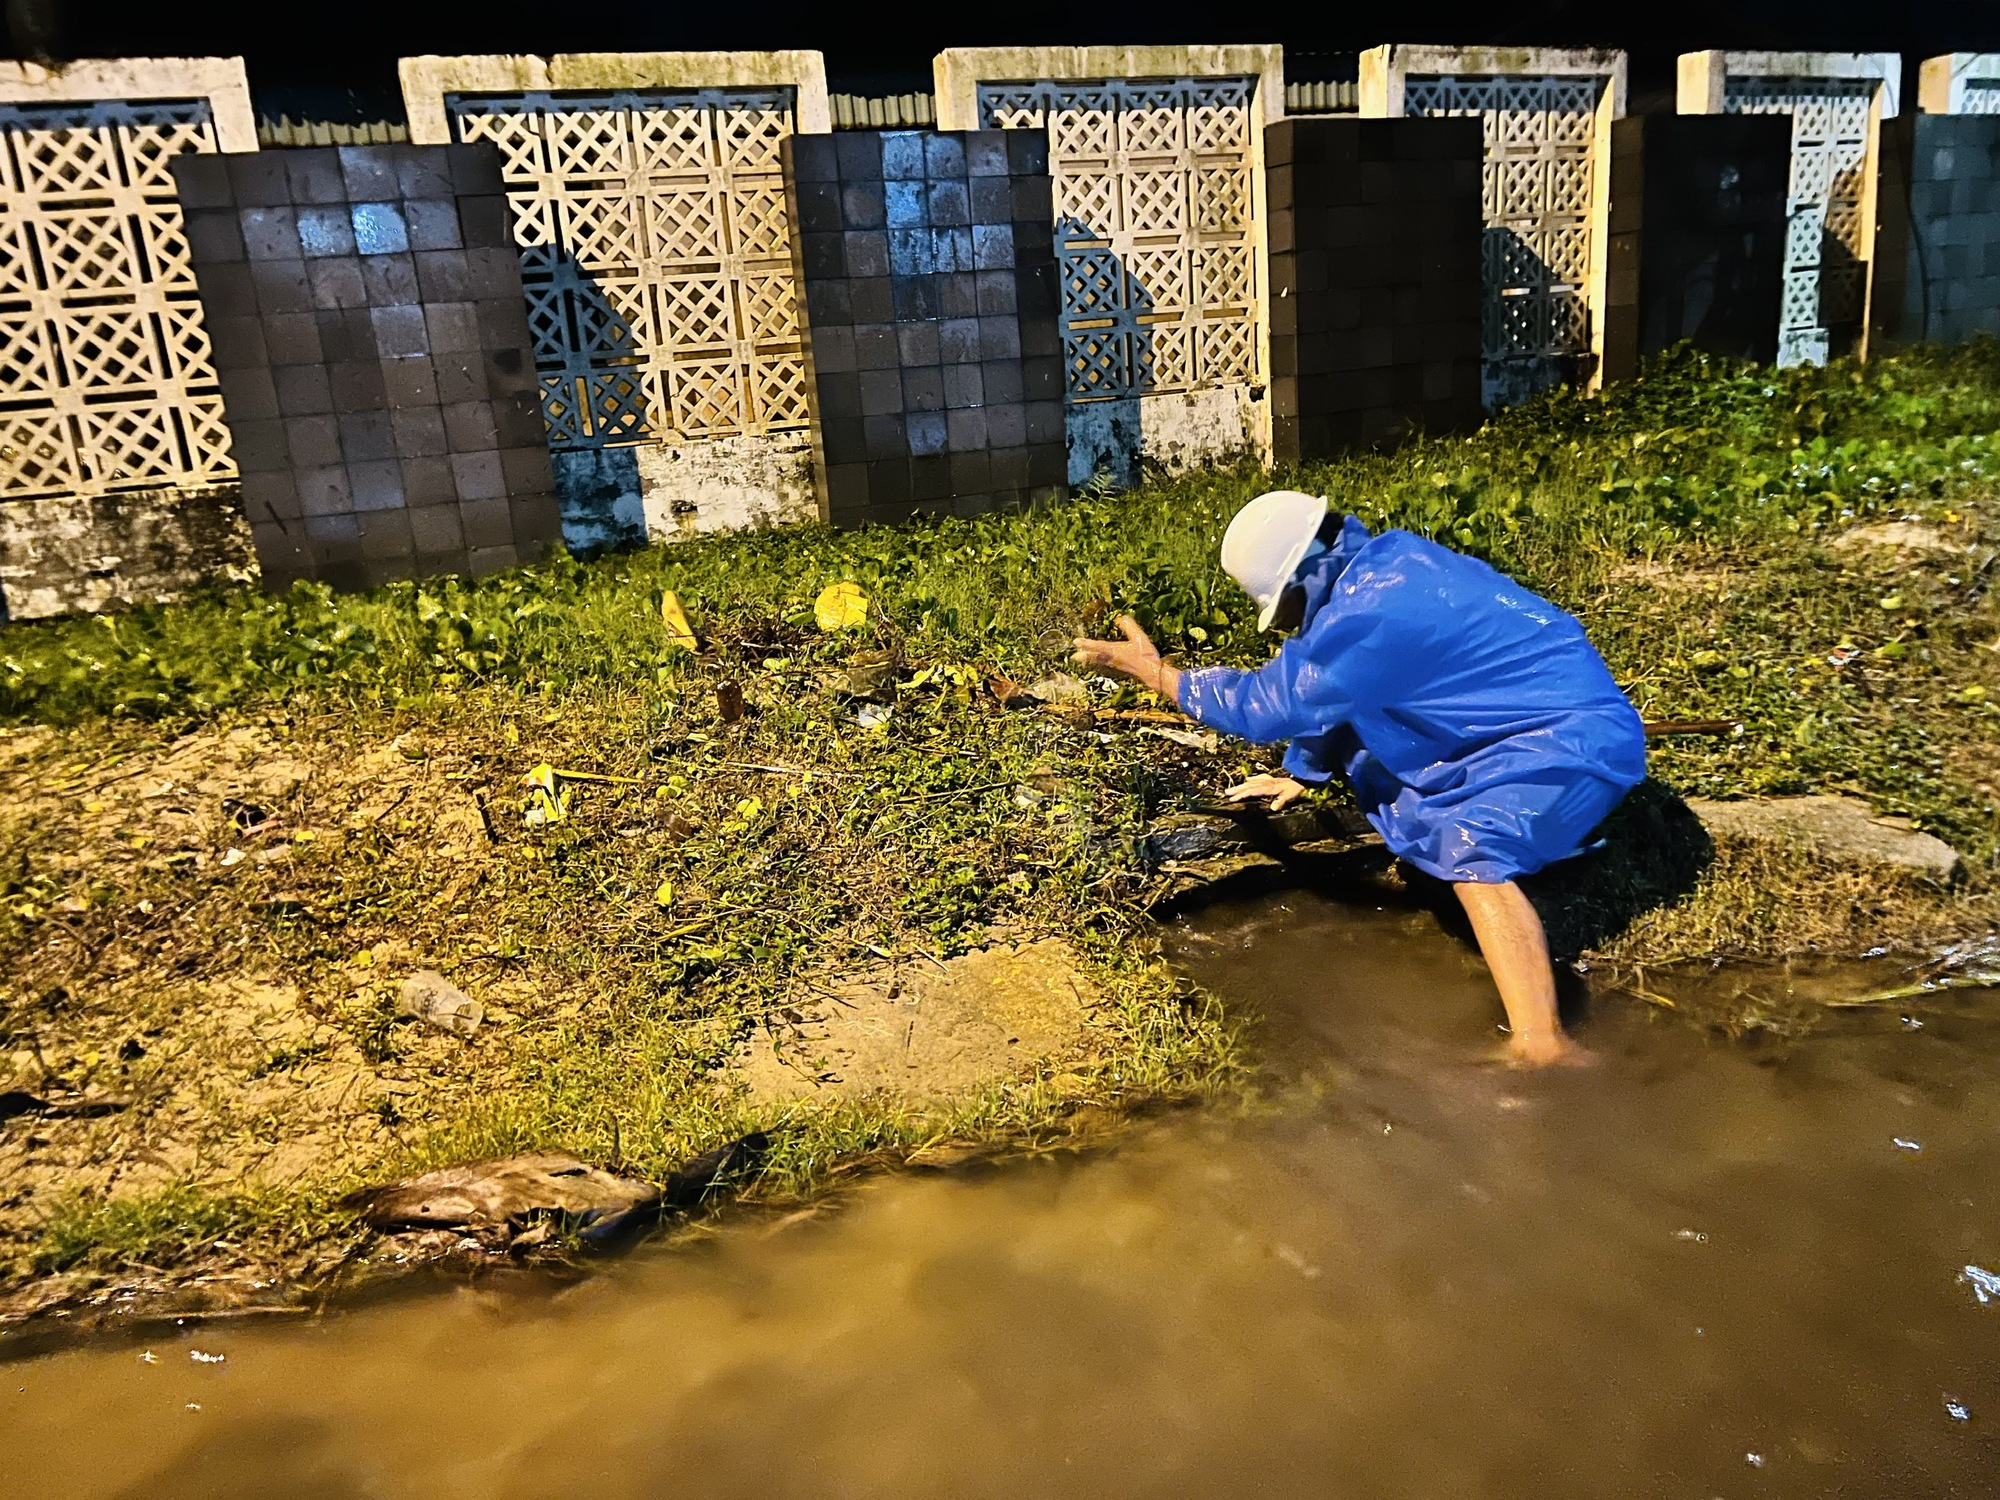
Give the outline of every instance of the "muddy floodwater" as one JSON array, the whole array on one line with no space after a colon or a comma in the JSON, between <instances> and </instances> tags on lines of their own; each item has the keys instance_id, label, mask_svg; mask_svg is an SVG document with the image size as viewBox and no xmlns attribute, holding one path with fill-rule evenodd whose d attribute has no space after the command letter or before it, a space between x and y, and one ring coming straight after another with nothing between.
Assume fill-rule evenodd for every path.
<instances>
[{"instance_id":1,"label":"muddy floodwater","mask_svg":"<svg viewBox=\"0 0 2000 1500\"><path fill-rule=\"evenodd\" d=\"M176 1497L1055 1496L1577 1497L1990 1496L2000 1492L2000 1288L1966 1269L2000 1272L2000 1005L1978 992L1851 1015L1802 1043L1763 1047L1706 1037L1635 1002L1603 1001L1585 1029L1597 1066L1525 1077L1480 1063L1499 1013L1478 966L1427 918L1289 896L1187 918L1171 931L1175 955L1229 1002L1262 1012L1273 1079L1260 1109L1180 1111L1087 1156L873 1180L807 1219L735 1215L693 1246L650 1245L569 1285L528 1277L407 1296L310 1321L154 1329L148 1342L104 1341L0 1364L0 1496Z\"/></svg>"}]
</instances>

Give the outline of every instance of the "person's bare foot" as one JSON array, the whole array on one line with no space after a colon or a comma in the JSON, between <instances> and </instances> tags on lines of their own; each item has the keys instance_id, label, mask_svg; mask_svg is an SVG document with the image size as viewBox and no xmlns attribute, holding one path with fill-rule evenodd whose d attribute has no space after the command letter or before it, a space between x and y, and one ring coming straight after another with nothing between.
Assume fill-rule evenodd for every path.
<instances>
[{"instance_id":1,"label":"person's bare foot","mask_svg":"<svg viewBox=\"0 0 2000 1500\"><path fill-rule=\"evenodd\" d=\"M1553 1066L1589 1066L1595 1062L1596 1056L1559 1031L1540 1035L1512 1035L1502 1050L1500 1060L1507 1066L1519 1069L1536 1069Z\"/></svg>"}]
</instances>

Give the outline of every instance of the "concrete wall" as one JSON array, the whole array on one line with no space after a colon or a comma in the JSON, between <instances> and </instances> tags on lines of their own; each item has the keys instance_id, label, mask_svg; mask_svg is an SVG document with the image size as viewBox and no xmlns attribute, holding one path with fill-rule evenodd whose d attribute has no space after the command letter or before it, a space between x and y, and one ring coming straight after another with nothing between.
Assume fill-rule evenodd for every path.
<instances>
[{"instance_id":1,"label":"concrete wall","mask_svg":"<svg viewBox=\"0 0 2000 1500\"><path fill-rule=\"evenodd\" d=\"M1327 457L1357 445L1391 443L1415 432L1446 432L1476 427L1481 419L1481 213L1482 133L1477 120L1311 118L1279 121L1266 129L1272 256L1272 393L1275 457L1283 463Z\"/></svg>"},{"instance_id":2,"label":"concrete wall","mask_svg":"<svg viewBox=\"0 0 2000 1500\"><path fill-rule=\"evenodd\" d=\"M889 522L927 513L972 515L1066 496L1061 364L1046 141L1033 132L848 131L839 136L797 137L787 143L787 171L798 212L799 275L809 311L808 357L816 389L814 436L823 512L836 523Z\"/></svg>"},{"instance_id":3,"label":"concrete wall","mask_svg":"<svg viewBox=\"0 0 2000 1500\"><path fill-rule=\"evenodd\" d=\"M1623 119L1613 125L1610 275L1607 288L1605 378L1616 381L1635 376L1641 359L1683 341L1714 353L1770 363L1776 357L1787 229L1791 134L1790 122L1773 116L1657 115Z\"/></svg>"},{"instance_id":4,"label":"concrete wall","mask_svg":"<svg viewBox=\"0 0 2000 1500\"><path fill-rule=\"evenodd\" d=\"M1284 115L1283 49L1266 46L951 48L934 59L938 121L946 129L1034 129L1048 135L1058 264L1062 267L1066 421L1070 484L1100 479L1130 485L1149 467L1170 472L1269 450L1269 272L1261 126Z\"/></svg>"},{"instance_id":5,"label":"concrete wall","mask_svg":"<svg viewBox=\"0 0 2000 1500\"><path fill-rule=\"evenodd\" d=\"M1542 388L1565 382L1593 389L1602 381L1608 245L1610 128L1625 111L1627 61L1623 51L1508 47L1385 46L1361 57L1360 112L1365 116L1476 115L1484 127L1484 400L1489 411L1516 404Z\"/></svg>"},{"instance_id":6,"label":"concrete wall","mask_svg":"<svg viewBox=\"0 0 2000 1500\"><path fill-rule=\"evenodd\" d=\"M212 578L254 573L224 405L184 244L184 224L169 163L183 153L255 152L256 128L240 58L86 60L60 68L0 62L0 324L6 328L7 356L0 371L0 618L23 618L173 597Z\"/></svg>"},{"instance_id":7,"label":"concrete wall","mask_svg":"<svg viewBox=\"0 0 2000 1500\"><path fill-rule=\"evenodd\" d=\"M1028 131L1049 150L1066 472L1028 492L1250 457L1300 456L1458 421L1460 323L1437 310L1461 246L1429 222L1430 167L1396 159L1403 136L1352 137L1378 191L1299 171L1301 134L1266 135L1286 112L1280 49L1224 46L952 49L934 60L940 124ZM475 135L499 150L509 238L534 356L503 393L535 387L564 537L585 548L811 518L836 507L824 452L829 398L812 384L795 200L782 175L782 141L833 125L818 53L772 52L409 58L401 65L413 141L441 144ZM0 589L15 616L168 597L206 579L254 574L239 456L276 580L320 572L349 581L533 555L546 514L496 542L469 517L493 497L427 488L428 461L455 462L448 408L486 402L519 498L543 502L533 443L484 397L412 399L446 425L446 452L393 452L403 501L430 496L428 544L350 502L384 497L389 457L350 457L340 410L293 410L307 379L271 343L298 353L302 314L361 310L310 305L223 272L205 309L194 284L30 285L52 253L23 243L0 258L0 313L39 327L0 392ZM1618 52L1394 46L1368 54L1356 92L1363 116L1476 115L1483 129L1482 396L1490 409L1553 377L1593 386L1682 334L1733 353L1762 353L1768 223L1748 206L1773 194L1736 147L1689 146L1707 127L1654 120L1623 128L1624 60ZM1741 132L1790 130L1783 359L1814 358L1881 337L1957 337L1990 325L1992 155L1977 124L1898 124L1896 58L1884 55L1700 53L1682 59L1680 109L1691 114L1783 117ZM0 65L0 135L10 224L58 236L86 198L84 179L31 183L23 142L38 130L95 131L117 164L103 185L158 242L145 262L172 269L185 227L170 170L140 181L154 156L257 150L247 80L232 58ZM1922 67L1926 120L2000 114L2000 57L1956 53ZM130 348L98 327L158 298L149 353L70 376L79 352ZM299 473L343 470L351 508L327 513L305 544ZM990 427L984 492L959 474L933 503L1019 498ZM916 454L903 455L910 489L860 490L862 514L917 502ZM376 551L315 555L337 516ZM391 442L430 443L428 419L390 416ZM374 346L377 373L414 356ZM691 111L704 119L694 137L665 128ZM1265 156L1293 151L1280 184ZM429 334L429 291L411 307Z\"/></svg>"}]
</instances>

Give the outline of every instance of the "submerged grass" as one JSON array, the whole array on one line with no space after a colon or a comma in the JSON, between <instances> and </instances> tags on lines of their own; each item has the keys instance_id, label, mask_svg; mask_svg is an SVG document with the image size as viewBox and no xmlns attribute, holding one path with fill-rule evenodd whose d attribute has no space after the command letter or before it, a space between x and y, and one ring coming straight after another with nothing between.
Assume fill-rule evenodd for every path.
<instances>
[{"instance_id":1,"label":"submerged grass","mask_svg":"<svg viewBox=\"0 0 2000 1500\"><path fill-rule=\"evenodd\" d=\"M240 590L115 616L8 627L0 636L0 720L62 730L27 770L38 790L0 830L0 938L8 1041L52 1079L129 1087L193 1131L185 1072L305 1085L339 1062L364 1080L356 1106L375 1121L283 1188L239 1192L189 1177L142 1189L115 1170L144 1134L104 1135L6 1228L17 1273L138 1258L200 1260L203 1246L325 1242L336 1190L370 1174L525 1148L556 1148L657 1175L730 1132L783 1123L768 1184L799 1190L843 1159L958 1139L1056 1139L1081 1112L1226 1087L1241 1055L1228 1023L1163 966L1140 917L1150 888L1130 841L1159 812L1207 798L1263 756L1236 746L1216 755L993 705L987 674L1031 680L1061 663L1070 638L1130 609L1189 664L1262 660L1251 606L1218 571L1215 546L1230 514L1274 477L1245 466L1027 514L840 532L813 526L340 597L304 585L275 599ZM1846 788L1955 842L1968 857L1971 897L1990 886L1996 845L1993 569L2000 524L2000 348L1987 344L1784 374L1679 355L1603 400L1555 393L1480 430L1275 476L1379 525L1404 525L1485 557L1578 613L1647 717L1738 719L1741 735L1659 741L1655 775L1687 795ZM1075 944L1105 996L1092 1053L1073 1067L934 1108L861 1105L794 1113L718 1094L708 1072L746 1029L798 1005L825 973L882 956L925 963L997 937L1047 935ZM251 731L310 770L287 813L312 839L230 873L167 851L97 788L181 735ZM1769 951L1855 932L1869 902L1904 901L1913 931L1950 927L1949 896L1842 890L1846 919L1799 920L1812 870L1725 850L1703 886L1629 928L1582 934L1599 951ZM120 1062L125 1038L171 1034L214 984L249 973L297 987L312 1041ZM391 1028L382 972L418 959L505 996L498 1022L473 1050ZM1921 516L1950 551L1835 554L1827 543L1857 521ZM905 684L885 729L859 727L841 677L864 651L888 658ZM539 762L631 780L575 783L560 821L526 824L520 775ZM871 600L859 631L821 632L811 601L843 578ZM687 605L710 648L696 657L672 646L659 611L668 589ZM264 1144L287 1128L261 1101L231 1128ZM714 689L741 684L752 712L724 723Z\"/></svg>"}]
</instances>

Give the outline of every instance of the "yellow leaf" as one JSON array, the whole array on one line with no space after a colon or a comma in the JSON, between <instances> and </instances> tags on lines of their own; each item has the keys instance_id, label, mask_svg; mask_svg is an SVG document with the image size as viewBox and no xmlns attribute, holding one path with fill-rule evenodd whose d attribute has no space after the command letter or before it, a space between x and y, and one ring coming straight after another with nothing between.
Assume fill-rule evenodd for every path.
<instances>
[{"instance_id":1,"label":"yellow leaf","mask_svg":"<svg viewBox=\"0 0 2000 1500\"><path fill-rule=\"evenodd\" d=\"M737 817L747 821L751 820L760 815L763 809L763 803L759 797L753 796L740 800L736 805L734 810Z\"/></svg>"},{"instance_id":2,"label":"yellow leaf","mask_svg":"<svg viewBox=\"0 0 2000 1500\"><path fill-rule=\"evenodd\" d=\"M828 632L856 627L864 622L867 614L868 600L857 585L850 581L843 581L829 586L818 595L814 607L815 617L820 628Z\"/></svg>"},{"instance_id":3,"label":"yellow leaf","mask_svg":"<svg viewBox=\"0 0 2000 1500\"><path fill-rule=\"evenodd\" d=\"M692 652L698 650L698 642L676 593L670 590L662 594L660 610L662 621L666 629L669 645Z\"/></svg>"},{"instance_id":4,"label":"yellow leaf","mask_svg":"<svg viewBox=\"0 0 2000 1500\"><path fill-rule=\"evenodd\" d=\"M674 894L674 888L672 880L666 880L661 882L654 894L654 900L659 907L666 908L671 906Z\"/></svg>"}]
</instances>

